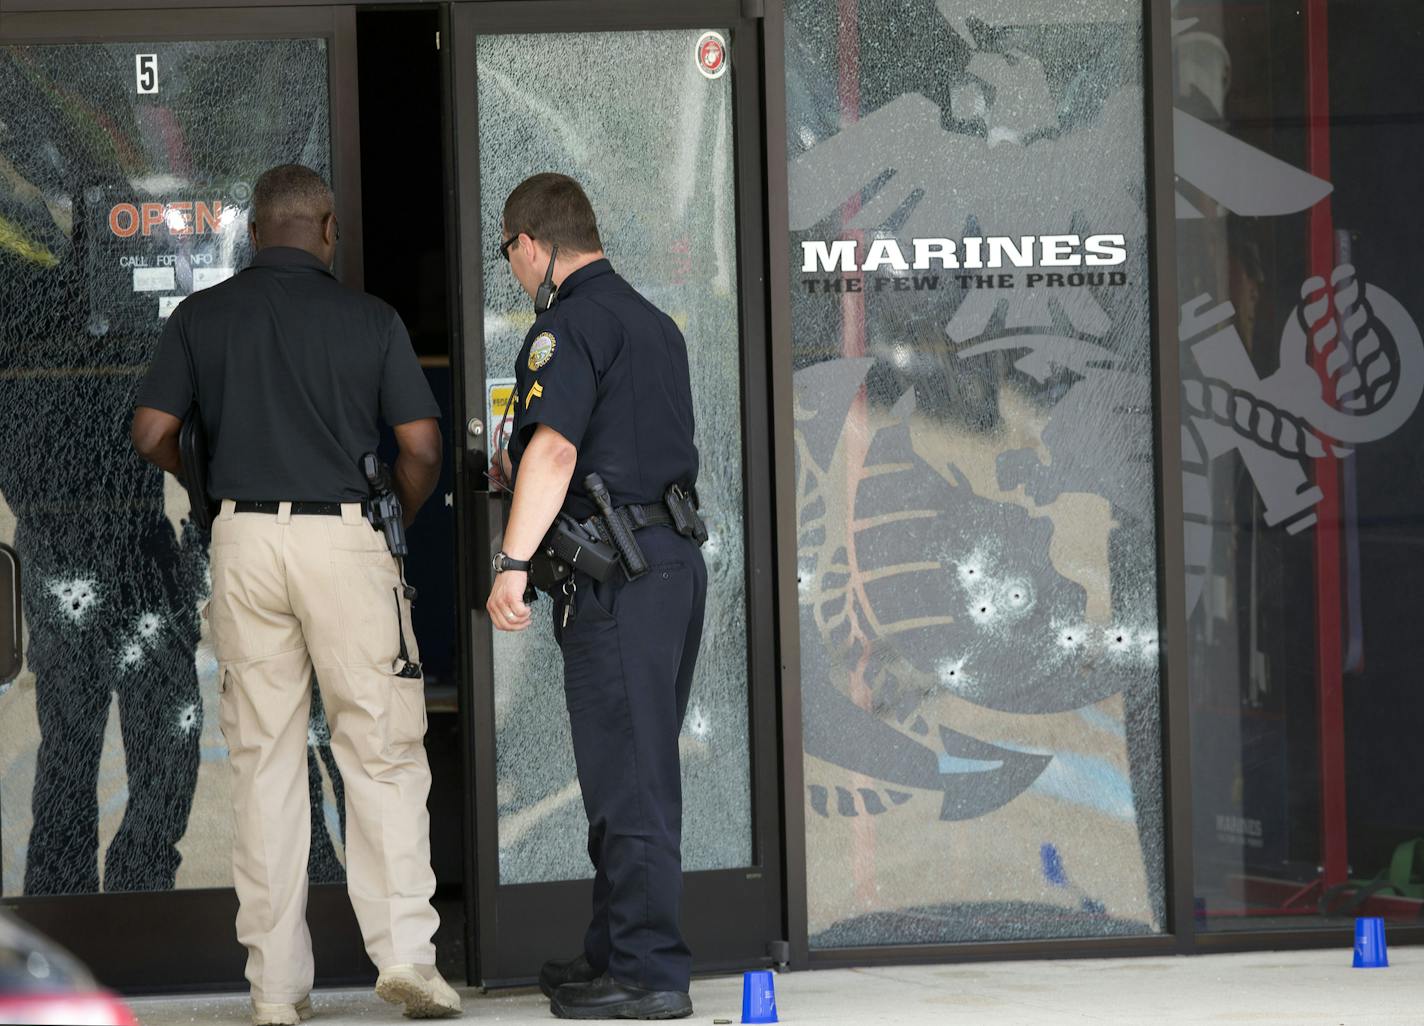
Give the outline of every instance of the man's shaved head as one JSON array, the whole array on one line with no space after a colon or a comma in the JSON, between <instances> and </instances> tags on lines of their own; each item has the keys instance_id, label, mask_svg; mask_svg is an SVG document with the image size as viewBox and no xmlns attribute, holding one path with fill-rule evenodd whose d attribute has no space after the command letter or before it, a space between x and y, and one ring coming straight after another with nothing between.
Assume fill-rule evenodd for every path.
<instances>
[{"instance_id":1,"label":"man's shaved head","mask_svg":"<svg viewBox=\"0 0 1424 1026\"><path fill-rule=\"evenodd\" d=\"M302 165L288 164L269 169L259 178L254 188L253 201L254 220L260 231L278 228L288 222L305 221L317 227L327 215L334 212L334 199L331 189L316 171Z\"/></svg>"},{"instance_id":2,"label":"man's shaved head","mask_svg":"<svg viewBox=\"0 0 1424 1026\"><path fill-rule=\"evenodd\" d=\"M334 251L335 233L335 203L331 188L317 172L303 165L288 164L272 168L261 175L254 188L250 226L258 248L285 246L307 249L329 264Z\"/></svg>"}]
</instances>

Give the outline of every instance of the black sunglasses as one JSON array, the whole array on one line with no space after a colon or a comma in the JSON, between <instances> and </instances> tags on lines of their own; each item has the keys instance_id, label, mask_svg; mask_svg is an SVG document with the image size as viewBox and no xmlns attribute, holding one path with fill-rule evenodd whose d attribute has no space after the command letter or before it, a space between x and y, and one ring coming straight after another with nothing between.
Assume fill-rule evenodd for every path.
<instances>
[{"instance_id":1,"label":"black sunglasses","mask_svg":"<svg viewBox=\"0 0 1424 1026\"><path fill-rule=\"evenodd\" d=\"M499 247L499 251L502 258L508 263L510 259L509 250L517 241L520 234L515 234L503 242Z\"/></svg>"}]
</instances>

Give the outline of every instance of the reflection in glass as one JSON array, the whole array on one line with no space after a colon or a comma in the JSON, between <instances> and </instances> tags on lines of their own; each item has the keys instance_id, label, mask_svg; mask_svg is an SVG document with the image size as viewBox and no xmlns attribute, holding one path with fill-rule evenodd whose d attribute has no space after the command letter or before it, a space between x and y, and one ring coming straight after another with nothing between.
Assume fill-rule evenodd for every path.
<instances>
[{"instance_id":1,"label":"reflection in glass","mask_svg":"<svg viewBox=\"0 0 1424 1026\"><path fill-rule=\"evenodd\" d=\"M787 5L787 79L801 643L810 934L813 948L1149 933L1164 929L1158 646L1140 11L1130 5L976 2L905 5L793 1ZM1113 259L1090 260L1092 235L1115 236ZM821 255L837 239L851 247L850 267Z\"/></svg>"},{"instance_id":2,"label":"reflection in glass","mask_svg":"<svg viewBox=\"0 0 1424 1026\"><path fill-rule=\"evenodd\" d=\"M568 173L583 184L598 215L605 249L615 269L678 323L688 341L702 470L697 485L713 536L704 549L709 571L708 609L703 643L682 740L684 797L683 864L690 871L749 865L751 849L738 289L730 75L708 80L696 67L697 31L482 36L477 54L486 366L492 384L513 376L514 359L533 318L531 304L497 253L504 199L522 179L541 170ZM592 876L562 686L562 662L541 600L533 630L494 637L501 883L509 884ZM618 60L589 61L589 54L618 54Z\"/></svg>"},{"instance_id":3,"label":"reflection in glass","mask_svg":"<svg viewBox=\"0 0 1424 1026\"><path fill-rule=\"evenodd\" d=\"M1347 926L1357 914L1417 922L1424 899L1424 803L1414 785L1424 767L1416 737L1424 703L1415 681L1423 652L1416 620L1424 483L1414 468L1424 442L1424 344L1420 340L1415 185L1404 169L1424 158L1424 135L1415 112L1420 83L1415 43L1424 15L1414 3L1319 4L1304 18L1299 5L1272 0L1250 5L1182 0L1175 12L1174 56L1185 517L1195 890L1199 929L1238 930Z\"/></svg>"},{"instance_id":4,"label":"reflection in glass","mask_svg":"<svg viewBox=\"0 0 1424 1026\"><path fill-rule=\"evenodd\" d=\"M217 728L215 665L198 611L208 589L206 540L184 522L186 499L176 482L138 460L127 438L133 397L166 316L182 297L232 275L247 259L246 205L255 176L273 164L299 160L325 172L329 166L325 43L319 40L14 46L0 48L0 439L0 540L12 541L22 563L27 637L26 673L0 695L0 832L4 893L44 894L229 885L231 817L223 743ZM315 855L331 850L337 878L339 836L323 843L325 821L338 833L330 774L322 775L319 740L313 740ZM155 55L159 91L136 93L135 54Z\"/></svg>"}]
</instances>

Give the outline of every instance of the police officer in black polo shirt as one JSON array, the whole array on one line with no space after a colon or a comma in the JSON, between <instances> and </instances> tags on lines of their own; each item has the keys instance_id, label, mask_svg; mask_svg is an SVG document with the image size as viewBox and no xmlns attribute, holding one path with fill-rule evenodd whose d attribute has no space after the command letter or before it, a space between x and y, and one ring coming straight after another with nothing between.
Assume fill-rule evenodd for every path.
<instances>
[{"instance_id":1,"label":"police officer in black polo shirt","mask_svg":"<svg viewBox=\"0 0 1424 1026\"><path fill-rule=\"evenodd\" d=\"M559 513L581 522L599 512L588 475L601 476L611 507L637 512L629 519L648 570L632 578L621 567L603 582L577 571L556 593L554 625L565 663L565 689L578 773L589 823L589 854L596 870L592 917L579 958L545 965L540 979L555 1015L566 1018L679 1018L690 1014L690 952L681 935L681 783L678 741L699 648L705 606L706 570L697 542L669 526L665 495L691 493L699 470L686 343L675 324L616 274L603 253L592 206L576 181L561 175L540 173L513 190L504 207L502 251L539 314L518 356L513 437L496 467L513 483L513 503L487 608L495 628L512 631L528 628L533 613L524 600L530 560Z\"/></svg>"},{"instance_id":2,"label":"police officer in black polo shirt","mask_svg":"<svg viewBox=\"0 0 1424 1026\"><path fill-rule=\"evenodd\" d=\"M368 952L380 972L376 992L417 1018L460 1014L460 998L435 970L434 876L430 864L424 688L401 567L363 511L371 489L358 461L377 446L380 420L392 425L400 451L392 482L409 522L436 486L441 456L439 411L401 320L385 302L340 285L330 272L337 234L332 193L315 171L291 164L264 173L254 187L251 234L259 253L241 274L184 300L171 316L138 397L131 435L141 455L175 475L182 471L178 441L182 419L195 401L209 440L209 493L222 504L212 531L210 624L220 672L222 730L229 749L235 812L234 881L239 899L238 938L247 948L254 1025L294 1026L309 1015L314 966L305 915L310 824L306 753L313 668L319 678L347 803L346 878Z\"/></svg>"}]
</instances>

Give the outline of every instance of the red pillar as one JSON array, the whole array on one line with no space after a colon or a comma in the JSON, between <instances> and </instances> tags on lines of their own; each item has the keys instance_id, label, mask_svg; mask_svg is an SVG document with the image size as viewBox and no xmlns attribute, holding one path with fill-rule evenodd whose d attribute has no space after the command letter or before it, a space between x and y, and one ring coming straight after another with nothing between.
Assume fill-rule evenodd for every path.
<instances>
[{"instance_id":1,"label":"red pillar","mask_svg":"<svg viewBox=\"0 0 1424 1026\"><path fill-rule=\"evenodd\" d=\"M1340 473L1336 457L1328 452L1314 464L1314 482L1322 493L1315 530L1317 679L1323 883L1327 887L1346 882L1348 875L1342 633L1341 513ZM1330 181L1330 151L1328 35L1328 0L1306 0L1307 170L1321 180ZM1309 274L1329 280L1335 261L1331 200L1326 196L1309 213ZM1315 353L1316 368L1325 380L1323 360Z\"/></svg>"}]
</instances>

